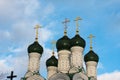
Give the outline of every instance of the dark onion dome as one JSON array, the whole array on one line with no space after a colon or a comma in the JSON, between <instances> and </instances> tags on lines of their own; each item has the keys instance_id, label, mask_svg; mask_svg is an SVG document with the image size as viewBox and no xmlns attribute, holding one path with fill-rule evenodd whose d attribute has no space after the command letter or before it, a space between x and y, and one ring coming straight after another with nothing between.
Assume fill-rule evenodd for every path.
<instances>
[{"instance_id":1,"label":"dark onion dome","mask_svg":"<svg viewBox=\"0 0 120 80\"><path fill-rule=\"evenodd\" d=\"M57 47L57 51L64 50L70 50L70 39L65 35L57 41L56 46Z\"/></svg>"},{"instance_id":2,"label":"dark onion dome","mask_svg":"<svg viewBox=\"0 0 120 80\"><path fill-rule=\"evenodd\" d=\"M84 56L84 60L85 62L92 61L98 62L99 60L99 58L97 54L92 50L91 50Z\"/></svg>"},{"instance_id":3,"label":"dark onion dome","mask_svg":"<svg viewBox=\"0 0 120 80\"><path fill-rule=\"evenodd\" d=\"M28 47L28 53L36 52L42 54L43 52L43 47L37 42L39 41L36 41Z\"/></svg>"},{"instance_id":4,"label":"dark onion dome","mask_svg":"<svg viewBox=\"0 0 120 80\"><path fill-rule=\"evenodd\" d=\"M52 66L53 66L57 67L58 65L58 61L55 57L54 55L52 56L46 61L46 65L47 67Z\"/></svg>"},{"instance_id":5,"label":"dark onion dome","mask_svg":"<svg viewBox=\"0 0 120 80\"><path fill-rule=\"evenodd\" d=\"M79 46L84 48L86 44L85 40L81 37L79 36L81 35L77 34L71 39L70 43L71 41L71 47L75 46Z\"/></svg>"}]
</instances>

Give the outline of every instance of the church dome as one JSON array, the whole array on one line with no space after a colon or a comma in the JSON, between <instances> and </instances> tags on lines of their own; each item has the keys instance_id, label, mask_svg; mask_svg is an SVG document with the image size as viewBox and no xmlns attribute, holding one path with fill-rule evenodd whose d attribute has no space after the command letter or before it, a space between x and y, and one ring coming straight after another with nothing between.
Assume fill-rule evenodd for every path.
<instances>
[{"instance_id":1,"label":"church dome","mask_svg":"<svg viewBox=\"0 0 120 80\"><path fill-rule=\"evenodd\" d=\"M92 50L91 50L84 56L84 60L85 62L92 61L98 62L99 60L99 58L97 54Z\"/></svg>"},{"instance_id":2,"label":"church dome","mask_svg":"<svg viewBox=\"0 0 120 80\"><path fill-rule=\"evenodd\" d=\"M47 67L52 66L56 66L57 68L58 64L58 61L55 57L54 55L52 56L46 61L46 65Z\"/></svg>"},{"instance_id":3,"label":"church dome","mask_svg":"<svg viewBox=\"0 0 120 80\"><path fill-rule=\"evenodd\" d=\"M42 54L43 52L43 48L36 40L33 44L29 45L28 49L28 53L36 52Z\"/></svg>"},{"instance_id":4,"label":"church dome","mask_svg":"<svg viewBox=\"0 0 120 80\"><path fill-rule=\"evenodd\" d=\"M65 35L57 41L56 46L57 47L57 51L64 50L70 50L70 39Z\"/></svg>"},{"instance_id":5,"label":"church dome","mask_svg":"<svg viewBox=\"0 0 120 80\"><path fill-rule=\"evenodd\" d=\"M76 34L71 40L71 47L75 46L79 46L84 48L86 44L84 39L82 37L81 38L79 34Z\"/></svg>"}]
</instances>

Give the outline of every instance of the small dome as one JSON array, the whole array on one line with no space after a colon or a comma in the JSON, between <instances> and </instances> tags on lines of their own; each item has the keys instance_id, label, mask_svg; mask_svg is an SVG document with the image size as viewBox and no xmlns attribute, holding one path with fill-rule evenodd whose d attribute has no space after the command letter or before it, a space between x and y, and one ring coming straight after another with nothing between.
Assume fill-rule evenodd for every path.
<instances>
[{"instance_id":1,"label":"small dome","mask_svg":"<svg viewBox=\"0 0 120 80\"><path fill-rule=\"evenodd\" d=\"M76 34L71 40L71 47L75 46L79 46L84 48L86 44L85 40L81 37L79 36L81 35Z\"/></svg>"},{"instance_id":2,"label":"small dome","mask_svg":"<svg viewBox=\"0 0 120 80\"><path fill-rule=\"evenodd\" d=\"M99 58L97 54L92 50L91 50L84 56L84 60L85 62L92 61L98 62L99 60Z\"/></svg>"},{"instance_id":3,"label":"small dome","mask_svg":"<svg viewBox=\"0 0 120 80\"><path fill-rule=\"evenodd\" d=\"M42 54L43 52L43 47L36 41L28 47L28 53L36 52Z\"/></svg>"},{"instance_id":4,"label":"small dome","mask_svg":"<svg viewBox=\"0 0 120 80\"><path fill-rule=\"evenodd\" d=\"M70 50L70 40L66 35L64 36L58 40L56 44L57 50L57 51L64 50Z\"/></svg>"},{"instance_id":5,"label":"small dome","mask_svg":"<svg viewBox=\"0 0 120 80\"><path fill-rule=\"evenodd\" d=\"M55 57L54 55L52 56L46 61L46 65L47 67L52 66L56 66L57 68L58 64L58 61Z\"/></svg>"}]
</instances>

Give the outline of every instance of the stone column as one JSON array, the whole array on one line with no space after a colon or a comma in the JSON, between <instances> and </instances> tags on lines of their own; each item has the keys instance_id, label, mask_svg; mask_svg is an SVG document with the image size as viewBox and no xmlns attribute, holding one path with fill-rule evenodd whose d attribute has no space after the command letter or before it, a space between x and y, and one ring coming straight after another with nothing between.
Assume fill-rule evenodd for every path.
<instances>
[{"instance_id":1,"label":"stone column","mask_svg":"<svg viewBox=\"0 0 120 80\"><path fill-rule=\"evenodd\" d=\"M47 69L47 79L49 80L49 78L53 75L57 73L57 67L53 66L49 66Z\"/></svg>"},{"instance_id":2,"label":"stone column","mask_svg":"<svg viewBox=\"0 0 120 80\"><path fill-rule=\"evenodd\" d=\"M62 50L58 52L58 71L64 73L68 73L68 72L70 68L70 56L71 52L67 50Z\"/></svg>"},{"instance_id":3,"label":"stone column","mask_svg":"<svg viewBox=\"0 0 120 80\"><path fill-rule=\"evenodd\" d=\"M29 56L29 60L28 71L34 72L38 72L39 71L40 63L40 59L41 55L38 53L30 53Z\"/></svg>"},{"instance_id":4,"label":"stone column","mask_svg":"<svg viewBox=\"0 0 120 80\"><path fill-rule=\"evenodd\" d=\"M72 55L71 56L71 65L75 67L83 67L83 51L84 49L83 48L78 46L75 46L71 48Z\"/></svg>"},{"instance_id":5,"label":"stone column","mask_svg":"<svg viewBox=\"0 0 120 80\"><path fill-rule=\"evenodd\" d=\"M97 62L93 61L89 61L87 62L86 63L87 76L89 77L93 77L97 78L97 69L96 71L97 66Z\"/></svg>"}]
</instances>

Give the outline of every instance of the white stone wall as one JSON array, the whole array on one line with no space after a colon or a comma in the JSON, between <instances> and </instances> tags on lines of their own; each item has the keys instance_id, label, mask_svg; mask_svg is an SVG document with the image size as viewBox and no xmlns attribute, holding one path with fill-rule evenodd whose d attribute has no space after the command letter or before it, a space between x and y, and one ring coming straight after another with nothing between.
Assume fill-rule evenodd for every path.
<instances>
[{"instance_id":1,"label":"white stone wall","mask_svg":"<svg viewBox=\"0 0 120 80\"><path fill-rule=\"evenodd\" d=\"M88 80L88 76L86 74L82 73L78 73L74 74L74 75L72 80Z\"/></svg>"},{"instance_id":2,"label":"white stone wall","mask_svg":"<svg viewBox=\"0 0 120 80\"><path fill-rule=\"evenodd\" d=\"M38 75L35 75L31 76L28 78L26 79L29 80L46 80L44 78Z\"/></svg>"},{"instance_id":3,"label":"white stone wall","mask_svg":"<svg viewBox=\"0 0 120 80\"><path fill-rule=\"evenodd\" d=\"M58 70L59 72L68 73L68 72L70 68L70 56L71 52L67 50L62 50L58 52Z\"/></svg>"},{"instance_id":4,"label":"white stone wall","mask_svg":"<svg viewBox=\"0 0 120 80\"><path fill-rule=\"evenodd\" d=\"M29 56L29 62L28 67L28 71L25 75L25 76L27 79L28 80L44 80L44 79L41 75L37 74L33 74L39 71L40 63L40 59L41 55L38 53L30 53Z\"/></svg>"},{"instance_id":5,"label":"white stone wall","mask_svg":"<svg viewBox=\"0 0 120 80\"><path fill-rule=\"evenodd\" d=\"M33 76L33 72L27 72L25 75L26 78Z\"/></svg>"},{"instance_id":6,"label":"white stone wall","mask_svg":"<svg viewBox=\"0 0 120 80\"><path fill-rule=\"evenodd\" d=\"M96 71L97 66L97 62L93 61L88 61L86 64L86 68L88 77L95 77L96 79L97 75L97 69Z\"/></svg>"},{"instance_id":7,"label":"white stone wall","mask_svg":"<svg viewBox=\"0 0 120 80\"><path fill-rule=\"evenodd\" d=\"M51 77L50 78L49 80L70 80L69 76L68 75L64 73L59 72L57 73Z\"/></svg>"},{"instance_id":8,"label":"white stone wall","mask_svg":"<svg viewBox=\"0 0 120 80\"><path fill-rule=\"evenodd\" d=\"M49 66L47 69L47 79L48 79L53 75L57 73L57 67L53 66Z\"/></svg>"},{"instance_id":9,"label":"white stone wall","mask_svg":"<svg viewBox=\"0 0 120 80\"><path fill-rule=\"evenodd\" d=\"M40 57L42 56L38 53L30 53L29 56L29 61L28 70L32 72L35 72L39 71L40 61Z\"/></svg>"},{"instance_id":10,"label":"white stone wall","mask_svg":"<svg viewBox=\"0 0 120 80\"><path fill-rule=\"evenodd\" d=\"M75 67L83 67L83 50L85 50L81 47L77 46L73 47L71 49L72 54L71 55L71 65Z\"/></svg>"}]
</instances>

